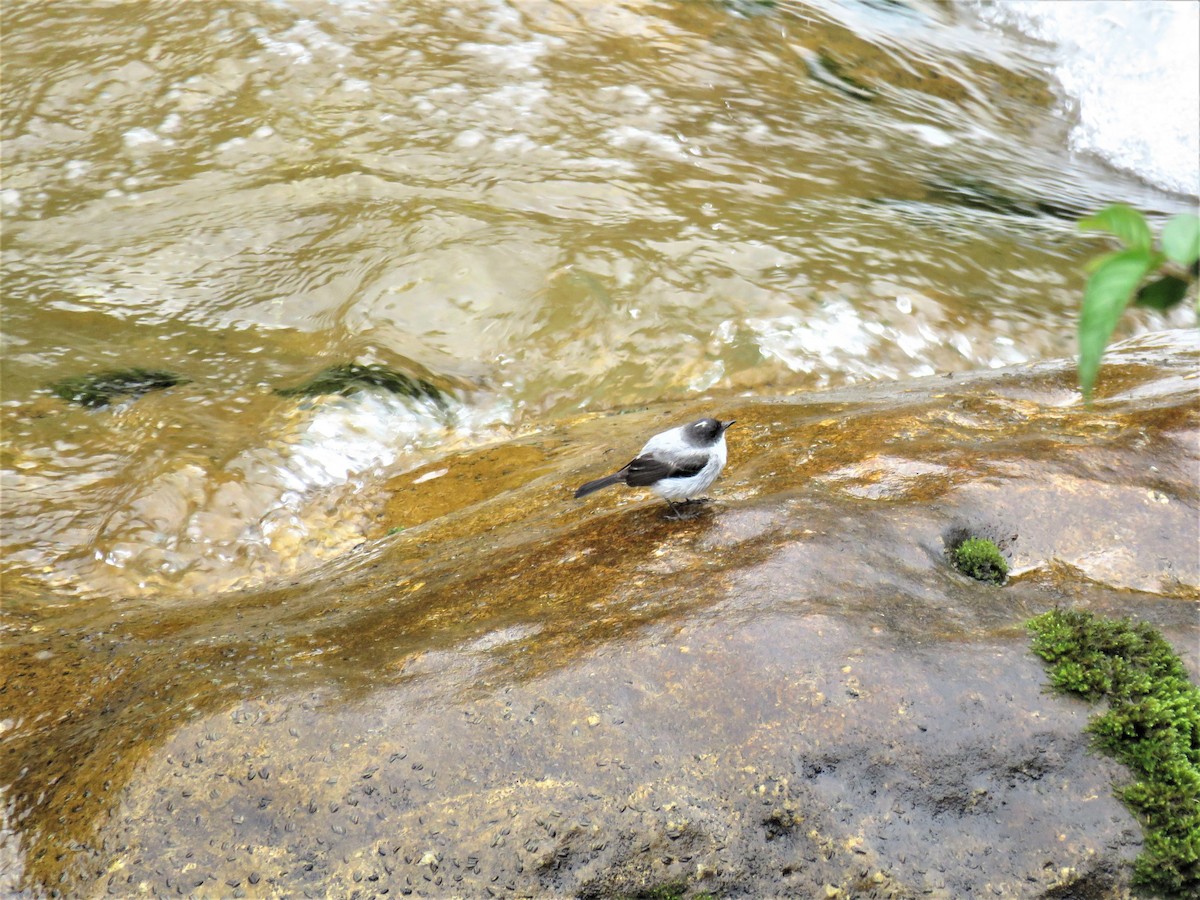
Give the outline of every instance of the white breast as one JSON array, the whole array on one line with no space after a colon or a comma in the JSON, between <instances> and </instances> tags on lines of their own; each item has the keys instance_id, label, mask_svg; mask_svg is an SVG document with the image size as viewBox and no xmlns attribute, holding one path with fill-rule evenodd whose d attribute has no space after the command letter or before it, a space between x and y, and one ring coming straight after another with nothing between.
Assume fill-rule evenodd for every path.
<instances>
[{"instance_id":1,"label":"white breast","mask_svg":"<svg viewBox=\"0 0 1200 900\"><path fill-rule=\"evenodd\" d=\"M665 478L651 485L651 489L662 498L674 502L679 502L700 497L715 481L726 463L727 455L725 439L723 435L712 449L708 462L703 469L695 475L688 478Z\"/></svg>"}]
</instances>

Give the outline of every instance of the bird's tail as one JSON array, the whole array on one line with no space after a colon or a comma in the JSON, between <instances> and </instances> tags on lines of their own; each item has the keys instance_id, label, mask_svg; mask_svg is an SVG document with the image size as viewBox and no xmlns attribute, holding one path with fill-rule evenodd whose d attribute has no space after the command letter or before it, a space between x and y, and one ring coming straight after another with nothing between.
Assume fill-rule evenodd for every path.
<instances>
[{"instance_id":1,"label":"bird's tail","mask_svg":"<svg viewBox=\"0 0 1200 900\"><path fill-rule=\"evenodd\" d=\"M626 474L623 470L615 473L586 483L577 489L574 494L575 498L579 498L606 487L616 484L625 482Z\"/></svg>"}]
</instances>

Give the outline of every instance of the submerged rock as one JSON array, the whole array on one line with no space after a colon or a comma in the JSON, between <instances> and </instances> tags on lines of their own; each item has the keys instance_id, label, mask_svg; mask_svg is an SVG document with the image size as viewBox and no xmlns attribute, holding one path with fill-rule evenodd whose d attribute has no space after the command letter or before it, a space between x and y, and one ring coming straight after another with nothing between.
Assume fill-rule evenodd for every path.
<instances>
[{"instance_id":1,"label":"submerged rock","mask_svg":"<svg viewBox=\"0 0 1200 900\"><path fill-rule=\"evenodd\" d=\"M134 368L108 371L71 377L50 385L50 391L64 400L91 408L101 408L123 398L136 398L152 391L165 389L189 382L187 378L165 370Z\"/></svg>"},{"instance_id":2,"label":"submerged rock","mask_svg":"<svg viewBox=\"0 0 1200 900\"><path fill-rule=\"evenodd\" d=\"M326 368L304 384L275 391L282 396L302 396L307 397L334 394L349 395L365 389L377 388L405 397L430 401L443 410L447 405L447 394L430 381L379 365L349 364L340 364Z\"/></svg>"},{"instance_id":3,"label":"submerged rock","mask_svg":"<svg viewBox=\"0 0 1200 900\"><path fill-rule=\"evenodd\" d=\"M1024 217L1047 216L1073 222L1087 214L1089 210L1085 204L1072 204L1025 197L1014 196L997 186L971 176L952 175L925 182L928 201L957 205L971 209L1011 216Z\"/></svg>"},{"instance_id":4,"label":"submerged rock","mask_svg":"<svg viewBox=\"0 0 1200 900\"><path fill-rule=\"evenodd\" d=\"M869 102L877 98L878 91L848 74L845 66L829 51L823 50L816 53L804 52L802 56L810 77L817 82L832 88L855 100Z\"/></svg>"},{"instance_id":5,"label":"submerged rock","mask_svg":"<svg viewBox=\"0 0 1200 900\"><path fill-rule=\"evenodd\" d=\"M1063 605L1152 622L1168 637L1195 679L1200 590L1195 339L1168 334L1115 349L1105 371L1108 396L1082 407L1069 362L763 402L738 398L584 421L498 446L450 455L391 481L394 498L371 543L302 584L143 607L41 609L8 644L5 696L14 723L0 747L27 885L85 896L111 892L466 896L645 896L667 890L687 896L1127 896L1141 828L1112 793L1122 767L1089 751L1086 704L1045 693L1045 674L1023 631L1029 617ZM609 447L713 411L739 420L726 470L702 516L666 522L655 498L629 492L578 505L569 490ZM1012 567L1004 590L962 578L946 565L946 536L959 529L1003 539Z\"/></svg>"}]
</instances>

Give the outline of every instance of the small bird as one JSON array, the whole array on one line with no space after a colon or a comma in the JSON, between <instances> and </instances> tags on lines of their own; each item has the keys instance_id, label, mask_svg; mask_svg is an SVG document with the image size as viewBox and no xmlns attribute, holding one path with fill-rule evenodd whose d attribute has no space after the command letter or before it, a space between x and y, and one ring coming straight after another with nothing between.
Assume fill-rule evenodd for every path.
<instances>
[{"instance_id":1,"label":"small bird","mask_svg":"<svg viewBox=\"0 0 1200 900\"><path fill-rule=\"evenodd\" d=\"M669 504L674 518L681 518L678 503L705 502L699 496L714 482L725 465L727 457L725 431L734 424L734 420L722 422L712 417L703 419L656 434L646 442L638 456L617 472L584 484L576 490L574 496L579 498L605 487L619 483L634 487L649 487Z\"/></svg>"}]
</instances>

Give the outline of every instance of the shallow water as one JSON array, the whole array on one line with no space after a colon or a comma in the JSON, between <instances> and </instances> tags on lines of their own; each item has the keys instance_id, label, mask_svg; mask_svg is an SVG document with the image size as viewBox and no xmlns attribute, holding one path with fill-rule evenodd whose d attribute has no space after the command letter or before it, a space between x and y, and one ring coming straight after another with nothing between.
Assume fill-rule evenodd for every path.
<instances>
[{"instance_id":1,"label":"shallow water","mask_svg":"<svg viewBox=\"0 0 1200 900\"><path fill-rule=\"evenodd\" d=\"M694 3L238 4L5 4L3 473L6 571L53 584L56 596L186 596L304 571L358 543L379 511L378 474L579 414L737 390L786 392L1019 362L1071 353L1083 258L1098 245L1076 234L1069 215L1118 197L1163 212L1184 204L1067 148L1070 123L1048 77L1048 49L978 24L971 8L922 3L797 5ZM437 379L460 398L450 422L388 396L300 402L271 393L350 360L380 363ZM45 391L61 377L133 365L170 369L192 380L166 393L96 411L66 406ZM1130 320L1130 330L1165 324L1146 314Z\"/></svg>"}]
</instances>

